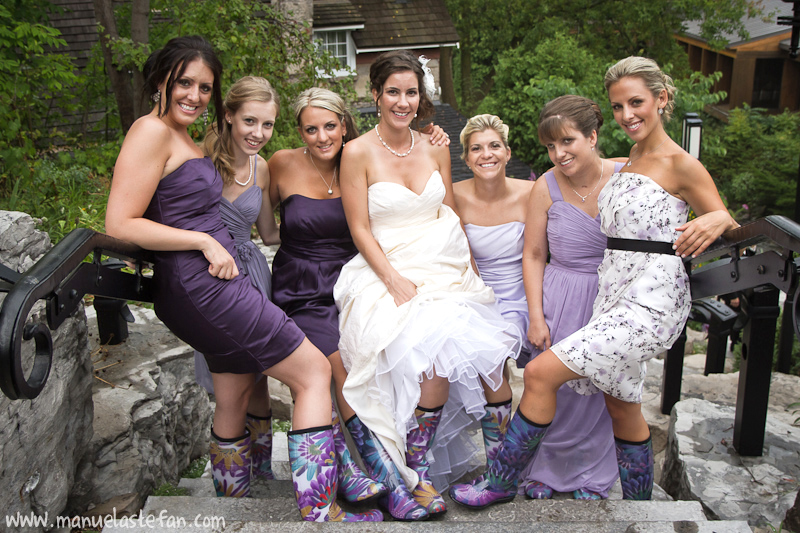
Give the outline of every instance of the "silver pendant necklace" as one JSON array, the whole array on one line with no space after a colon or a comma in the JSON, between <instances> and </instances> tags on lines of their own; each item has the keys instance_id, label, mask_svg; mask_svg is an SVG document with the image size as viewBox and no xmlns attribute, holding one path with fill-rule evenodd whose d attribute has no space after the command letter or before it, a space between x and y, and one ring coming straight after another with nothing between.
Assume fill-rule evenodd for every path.
<instances>
[{"instance_id":1,"label":"silver pendant necklace","mask_svg":"<svg viewBox=\"0 0 800 533\"><path fill-rule=\"evenodd\" d=\"M634 161L640 159L645 156L654 152L660 148L669 138L668 136L667 138L662 141L657 147L641 155L635 159L631 159L630 156L626 166L630 167ZM638 145L637 143L636 149L638 150Z\"/></svg>"},{"instance_id":2,"label":"silver pendant necklace","mask_svg":"<svg viewBox=\"0 0 800 533\"><path fill-rule=\"evenodd\" d=\"M407 152L401 154L396 151L389 146L382 138L380 134L378 129L378 125L376 123L375 130L378 138L384 147L397 157L405 157L409 155L413 149L415 144L414 136L411 127L408 128L411 135L411 145Z\"/></svg>"},{"instance_id":3,"label":"silver pendant necklace","mask_svg":"<svg viewBox=\"0 0 800 533\"><path fill-rule=\"evenodd\" d=\"M584 196L577 192L573 186L571 180L567 175L567 179L570 185L570 187L577 196L581 198L582 203L585 203L586 199L594 193L597 188L602 180L604 171L603 166L603 162L601 158L600 163L600 176L597 182L592 190Z\"/></svg>"},{"instance_id":4,"label":"silver pendant necklace","mask_svg":"<svg viewBox=\"0 0 800 533\"><path fill-rule=\"evenodd\" d=\"M248 179L244 182L238 181L234 175L234 180L238 185L243 186L247 186L253 178L254 168L254 163L253 163L255 156L251 156L247 159L249 159L249 174Z\"/></svg>"},{"instance_id":5,"label":"silver pendant necklace","mask_svg":"<svg viewBox=\"0 0 800 533\"><path fill-rule=\"evenodd\" d=\"M338 168L334 167L332 179L330 184L326 182L322 174L318 169L315 164L313 158L309 152L307 148L305 148L304 151L309 157L310 160L315 169L318 173L323 182L328 189L327 191L329 195L333 195L333 186L336 180L337 169Z\"/></svg>"}]
</instances>

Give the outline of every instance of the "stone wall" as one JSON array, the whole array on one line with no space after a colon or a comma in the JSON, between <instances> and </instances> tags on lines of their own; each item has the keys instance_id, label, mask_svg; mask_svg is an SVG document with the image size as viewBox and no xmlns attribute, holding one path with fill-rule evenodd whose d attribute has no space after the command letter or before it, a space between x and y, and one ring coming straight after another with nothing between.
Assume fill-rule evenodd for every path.
<instances>
[{"instance_id":1,"label":"stone wall","mask_svg":"<svg viewBox=\"0 0 800 533\"><path fill-rule=\"evenodd\" d=\"M65 321L58 330L52 333L54 349L53 364L48 381L41 394L33 400L10 400L0 394L0 476L5 490L0 491L0 508L5 515L34 515L42 517L47 514L51 520L64 509L74 480L76 467L92 435L92 372L87 340L87 329L83 309L79 308L73 316ZM27 270L50 246L48 234L35 230L35 220L23 213L0 211L0 263L20 272ZM37 321L44 305L39 305L33 310L32 319ZM31 342L24 342L23 356L32 352ZM21 528L17 531L37 531L41 528Z\"/></svg>"}]
</instances>

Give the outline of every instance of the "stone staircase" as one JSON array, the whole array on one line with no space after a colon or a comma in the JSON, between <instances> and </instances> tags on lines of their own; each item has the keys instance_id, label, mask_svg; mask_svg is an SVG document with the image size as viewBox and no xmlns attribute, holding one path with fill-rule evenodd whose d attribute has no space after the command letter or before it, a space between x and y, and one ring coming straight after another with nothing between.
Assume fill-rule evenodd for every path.
<instances>
[{"instance_id":1,"label":"stone staircase","mask_svg":"<svg viewBox=\"0 0 800 533\"><path fill-rule=\"evenodd\" d=\"M672 501L658 486L654 492L654 500L646 502L622 501L618 483L607 501L577 501L558 496L552 500L528 500L521 495L511 503L499 505L480 511L469 510L454 503L445 495L449 510L442 516L425 522L411 523L398 522L343 524L317 524L301 522L294 498L289 470L285 434L277 433L274 439L273 469L278 480L253 482L250 499L216 498L210 478L183 479L179 486L189 490L189 497L149 497L138 519L119 519L117 524L107 523L103 533L118 533L134 531L158 532L259 533L263 532L330 531L345 527L353 531L402 533L415 531L438 532L471 532L484 530L493 533L509 532L580 533L752 533L745 521L707 521L699 501ZM342 505L348 511L359 511L356 506Z\"/></svg>"}]
</instances>

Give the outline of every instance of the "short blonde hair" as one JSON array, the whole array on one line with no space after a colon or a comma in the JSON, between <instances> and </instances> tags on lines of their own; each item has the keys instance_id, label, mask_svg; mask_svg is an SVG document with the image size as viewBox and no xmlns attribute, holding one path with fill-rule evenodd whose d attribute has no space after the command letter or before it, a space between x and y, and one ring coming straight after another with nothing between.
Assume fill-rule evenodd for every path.
<instances>
[{"instance_id":1,"label":"short blonde hair","mask_svg":"<svg viewBox=\"0 0 800 533\"><path fill-rule=\"evenodd\" d=\"M667 101L661 121L667 121L671 118L676 90L672 78L661 70L654 60L638 56L631 56L619 61L608 70L604 78L604 85L607 93L611 85L626 77L639 77L656 99L663 89L667 94Z\"/></svg>"},{"instance_id":2,"label":"short blonde hair","mask_svg":"<svg viewBox=\"0 0 800 533\"><path fill-rule=\"evenodd\" d=\"M472 134L490 129L498 133L506 149L509 149L508 138L509 132L509 128L499 117L489 114L483 114L474 116L467 121L467 123L460 133L460 142L462 146L462 152L460 156L462 160L466 161L467 152L469 140Z\"/></svg>"}]
</instances>

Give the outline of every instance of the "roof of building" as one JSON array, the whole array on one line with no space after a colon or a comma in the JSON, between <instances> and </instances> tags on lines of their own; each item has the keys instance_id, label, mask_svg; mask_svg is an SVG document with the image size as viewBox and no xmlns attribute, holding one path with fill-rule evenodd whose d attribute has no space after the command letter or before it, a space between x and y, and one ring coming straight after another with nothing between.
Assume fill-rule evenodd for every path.
<instances>
[{"instance_id":1,"label":"roof of building","mask_svg":"<svg viewBox=\"0 0 800 533\"><path fill-rule=\"evenodd\" d=\"M792 3L781 0L762 0L761 4L769 20L765 21L758 17L754 18L748 17L743 21L744 27L749 35L749 39L743 39L737 34L723 33L724 38L728 40L727 48L734 48L740 45L792 31L790 26L777 25L777 16L792 16ZM700 20L685 22L686 30L682 33L686 36L705 42L706 40L701 35Z\"/></svg>"},{"instance_id":2,"label":"roof of building","mask_svg":"<svg viewBox=\"0 0 800 533\"><path fill-rule=\"evenodd\" d=\"M363 18L365 25L364 29L354 31L352 36L359 52L368 51L381 51L389 49L419 47L430 47L457 43L460 39L443 0L314 0L314 22L317 26L317 11L320 10L320 27L330 26L330 22L321 20L330 11L333 18L333 8L330 4L350 3L356 8Z\"/></svg>"},{"instance_id":3,"label":"roof of building","mask_svg":"<svg viewBox=\"0 0 800 533\"><path fill-rule=\"evenodd\" d=\"M316 28L324 28L348 26L363 25L365 21L365 18L351 0L314 0L313 5L313 26Z\"/></svg>"},{"instance_id":4,"label":"roof of building","mask_svg":"<svg viewBox=\"0 0 800 533\"><path fill-rule=\"evenodd\" d=\"M55 50L59 53L68 53L74 57L75 63L78 68L83 68L87 65L91 52L91 48L99 39L94 11L94 6L92 0L52 0L52 4L59 7L62 11L50 14L50 24L61 32L61 36L67 43L67 47Z\"/></svg>"},{"instance_id":5,"label":"roof of building","mask_svg":"<svg viewBox=\"0 0 800 533\"><path fill-rule=\"evenodd\" d=\"M434 102L435 114L432 121L450 135L451 140L450 151L452 182L457 182L474 177L460 157L462 150L459 140L460 134L468 119L447 104ZM512 155L511 159L506 167L506 176L521 179L531 179L532 173L531 168L523 162ZM375 107L359 108L360 113L367 115L375 115Z\"/></svg>"}]
</instances>

